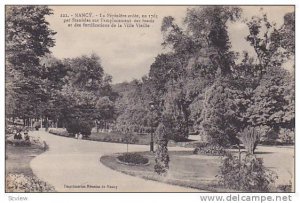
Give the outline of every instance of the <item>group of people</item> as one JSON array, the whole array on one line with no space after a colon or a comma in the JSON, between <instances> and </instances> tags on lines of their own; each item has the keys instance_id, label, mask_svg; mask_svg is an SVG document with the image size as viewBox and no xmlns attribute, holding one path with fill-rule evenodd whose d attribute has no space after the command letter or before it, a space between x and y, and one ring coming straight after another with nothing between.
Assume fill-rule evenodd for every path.
<instances>
[{"instance_id":1,"label":"group of people","mask_svg":"<svg viewBox=\"0 0 300 203\"><path fill-rule=\"evenodd\" d=\"M29 141L29 139L30 139L28 134L28 130L24 130L23 136L21 132L23 131L21 130L15 130L14 133L14 139L17 140L22 140Z\"/></svg>"}]
</instances>

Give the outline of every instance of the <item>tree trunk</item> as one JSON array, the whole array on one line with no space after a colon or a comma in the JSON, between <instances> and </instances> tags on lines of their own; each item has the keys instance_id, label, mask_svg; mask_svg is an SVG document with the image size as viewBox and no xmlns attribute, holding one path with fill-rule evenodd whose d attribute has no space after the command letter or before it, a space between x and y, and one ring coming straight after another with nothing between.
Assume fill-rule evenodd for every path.
<instances>
[{"instance_id":1,"label":"tree trunk","mask_svg":"<svg viewBox=\"0 0 300 203\"><path fill-rule=\"evenodd\" d=\"M99 133L99 128L97 120L95 123L96 125L96 132Z\"/></svg>"},{"instance_id":2,"label":"tree trunk","mask_svg":"<svg viewBox=\"0 0 300 203\"><path fill-rule=\"evenodd\" d=\"M48 118L47 116L45 119L45 131L47 132L49 127Z\"/></svg>"}]
</instances>

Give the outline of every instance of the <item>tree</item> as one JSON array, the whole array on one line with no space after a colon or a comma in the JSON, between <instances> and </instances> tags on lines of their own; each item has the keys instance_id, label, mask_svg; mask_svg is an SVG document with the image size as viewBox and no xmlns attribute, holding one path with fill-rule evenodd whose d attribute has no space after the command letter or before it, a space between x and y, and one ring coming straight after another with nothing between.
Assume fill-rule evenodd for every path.
<instances>
[{"instance_id":1,"label":"tree","mask_svg":"<svg viewBox=\"0 0 300 203\"><path fill-rule=\"evenodd\" d=\"M241 9L229 6L207 6L203 7L188 8L184 23L186 24L187 29L183 29L176 25L173 17L165 17L163 21L161 29L163 33L164 39L163 45L171 48L173 52L167 55L160 56L151 67L150 75L155 77L155 71L160 76L158 80L160 84L159 89L167 90L168 93L165 93L165 100L175 100L164 103L171 104L175 107L173 112L174 116L178 122L175 126L182 130L188 127L191 113L190 106L196 100L202 102L203 91L207 86L212 84L218 74L222 77L231 77L232 70L234 66L234 54L230 49L231 46L227 30L227 22L236 20L240 17ZM198 82L200 78L205 81L197 86L191 84L191 80ZM181 120L184 120L185 125L181 125ZM188 130L184 133L187 137ZM194 114L194 116L200 116L200 114ZM189 89L185 87L189 84ZM176 75L172 75L173 71ZM199 111L197 108L193 110Z\"/></svg>"},{"instance_id":2,"label":"tree","mask_svg":"<svg viewBox=\"0 0 300 203\"><path fill-rule=\"evenodd\" d=\"M285 15L285 23L280 29L276 29L275 25L269 22L266 13L261 17L253 17L247 24L249 28L249 34L247 39L255 51L258 63L247 64L250 70L252 67L253 75L257 81L253 87L253 93L251 102L244 116L250 126L267 126L270 130L274 130L278 132L280 128L285 128L294 129L294 95L293 86L294 82L293 74L282 68L282 64L294 53L292 44L294 28L293 13ZM286 36L291 36L290 41L286 41Z\"/></svg>"},{"instance_id":3,"label":"tree","mask_svg":"<svg viewBox=\"0 0 300 203\"><path fill-rule=\"evenodd\" d=\"M13 68L20 71L24 73L25 77L29 75L39 75L39 58L50 52L49 48L54 46L54 41L53 37L56 33L48 27L49 23L45 19L46 16L52 14L52 10L45 6L21 6L7 6L6 15L6 59L8 63L12 64Z\"/></svg>"},{"instance_id":4,"label":"tree","mask_svg":"<svg viewBox=\"0 0 300 203\"><path fill-rule=\"evenodd\" d=\"M257 73L260 78L264 75L269 67L280 67L284 61L284 59L280 49L281 44L280 43L283 37L280 32L276 27L276 23L270 23L265 13L262 17L256 16L252 17L250 21L246 22L249 29L249 35L245 38L250 44L253 48L256 54L258 60L258 64L254 68L256 69Z\"/></svg>"},{"instance_id":5,"label":"tree","mask_svg":"<svg viewBox=\"0 0 300 203\"><path fill-rule=\"evenodd\" d=\"M6 93L7 97L6 106L9 115L13 117L18 117L26 119L36 117L37 115L41 115L39 111L40 107L48 98L44 93L43 70L40 65L40 58L50 52L49 48L54 46L55 42L53 38L55 32L48 28L49 23L45 20L45 16L52 14L52 11L46 6L21 6L6 6L6 27L5 31L6 41Z\"/></svg>"},{"instance_id":6,"label":"tree","mask_svg":"<svg viewBox=\"0 0 300 203\"><path fill-rule=\"evenodd\" d=\"M150 111L149 103L157 98L155 95L152 80L147 77L143 77L142 80L134 80L129 83L118 84L119 91L119 97L116 101L116 107L118 114L116 121L116 125L118 130L126 132L126 129L131 129L131 131L137 133L141 133L150 132L152 127L151 125L153 122L153 126L157 126L157 115ZM124 88L119 88L121 85Z\"/></svg>"},{"instance_id":7,"label":"tree","mask_svg":"<svg viewBox=\"0 0 300 203\"><path fill-rule=\"evenodd\" d=\"M115 97L110 85L111 77L105 74L102 67L100 59L97 55L93 54L90 56L83 56L72 59L65 59L64 63L68 70L67 74L65 78L66 83L61 90L61 94L68 102L64 109L65 113L64 116L66 120L74 118L79 117L84 120L91 121L91 122L95 119L101 119L108 120L114 118L114 101Z\"/></svg>"},{"instance_id":8,"label":"tree","mask_svg":"<svg viewBox=\"0 0 300 203\"><path fill-rule=\"evenodd\" d=\"M239 143L237 138L237 134L245 125L244 121L238 117L245 111L243 106L247 105L247 100L242 101L241 99L244 91L247 92L246 88L247 84L243 81L239 81L233 80L226 78L221 77L215 81L213 85L206 90L204 96L203 108L201 116L198 121L203 129L205 134L208 136L208 141L218 144L222 146L226 146Z\"/></svg>"},{"instance_id":9,"label":"tree","mask_svg":"<svg viewBox=\"0 0 300 203\"><path fill-rule=\"evenodd\" d=\"M294 56L295 54L295 13L293 12L291 13L287 13L284 17L284 22L283 26L279 29L279 32L281 36L280 46L286 50L287 57Z\"/></svg>"},{"instance_id":10,"label":"tree","mask_svg":"<svg viewBox=\"0 0 300 203\"><path fill-rule=\"evenodd\" d=\"M294 88L293 86L294 82L290 74L285 70L281 68L273 68L268 68L266 73L260 81L258 86L252 90L250 103L249 101L246 111L241 116L248 126L259 128L260 136L267 136L269 132L273 131L278 135L281 128L286 129L293 130L295 123L294 95Z\"/></svg>"},{"instance_id":11,"label":"tree","mask_svg":"<svg viewBox=\"0 0 300 203\"><path fill-rule=\"evenodd\" d=\"M230 51L231 45L229 40L227 23L230 21L233 22L240 18L241 13L241 9L237 7L231 6L206 6L202 7L196 7L188 9L185 21L187 28L188 33L192 38L198 48L198 53L194 54L200 58L204 57L209 60L203 62L209 63L210 71L215 71L219 69L222 75L226 75L231 74L231 70L234 65L234 53ZM205 65L203 68L207 68Z\"/></svg>"}]
</instances>

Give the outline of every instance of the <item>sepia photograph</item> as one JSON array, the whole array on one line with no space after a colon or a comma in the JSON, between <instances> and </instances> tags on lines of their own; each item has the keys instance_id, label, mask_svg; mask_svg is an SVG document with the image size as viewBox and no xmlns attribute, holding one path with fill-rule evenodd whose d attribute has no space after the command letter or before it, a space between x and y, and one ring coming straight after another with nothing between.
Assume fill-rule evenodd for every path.
<instances>
[{"instance_id":1,"label":"sepia photograph","mask_svg":"<svg viewBox=\"0 0 300 203\"><path fill-rule=\"evenodd\" d=\"M295 193L295 5L5 5L5 135L3 139L5 144L5 193L119 193L123 192L136 193L144 192L167 193Z\"/></svg>"}]
</instances>

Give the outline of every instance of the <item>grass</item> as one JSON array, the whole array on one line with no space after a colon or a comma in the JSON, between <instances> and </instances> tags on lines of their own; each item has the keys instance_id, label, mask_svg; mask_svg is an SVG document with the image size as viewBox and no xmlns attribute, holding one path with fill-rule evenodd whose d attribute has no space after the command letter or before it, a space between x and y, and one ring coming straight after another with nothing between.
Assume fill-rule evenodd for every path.
<instances>
[{"instance_id":1,"label":"grass","mask_svg":"<svg viewBox=\"0 0 300 203\"><path fill-rule=\"evenodd\" d=\"M221 156L194 155L192 149L189 151L169 151L170 159L170 168L167 177L162 177L156 174L154 171L155 158L153 153L147 152L138 152L149 159L150 165L144 166L129 166L121 164L116 161L116 157L120 155L120 154L107 155L100 158L100 160L103 164L112 169L126 174L142 178L166 183L176 185L214 192L238 192L224 187L219 185L217 177L220 164L221 164ZM279 178L272 187L271 192L290 192L294 191L291 185L293 181L294 169L294 147L272 147L258 146L256 152L257 158L263 158L264 166L277 173ZM237 149L230 149L231 153L237 154Z\"/></svg>"},{"instance_id":2,"label":"grass","mask_svg":"<svg viewBox=\"0 0 300 203\"><path fill-rule=\"evenodd\" d=\"M199 189L202 190L216 192L232 192L234 191L222 187L218 185L218 181L216 177L217 176L220 163L220 157L211 157L199 155L193 155L192 151L169 151L170 159L170 163L168 175L164 177L157 175L154 171L155 158L153 153L149 152L141 152L140 154L149 159L150 164L146 166L130 166L121 164L116 161L116 157L121 154L108 155L101 157L100 161L105 165L110 168L117 171L130 175L140 177L145 179L157 181L175 185Z\"/></svg>"},{"instance_id":3,"label":"grass","mask_svg":"<svg viewBox=\"0 0 300 203\"><path fill-rule=\"evenodd\" d=\"M36 176L34 174L30 166L30 163L33 158L42 153L47 149L40 146L36 144L32 144L29 146L15 146L6 143L6 153L5 155L6 159L5 161L6 165L5 176L6 174L5 183L5 191L8 192L55 192L54 187L45 182L41 180Z\"/></svg>"},{"instance_id":4,"label":"grass","mask_svg":"<svg viewBox=\"0 0 300 203\"><path fill-rule=\"evenodd\" d=\"M33 176L34 175L31 168L30 167L30 161L36 156L44 152L44 150L40 148L41 147L35 145L18 147L6 144L6 174L11 173L22 173L25 175L29 176Z\"/></svg>"}]
</instances>

